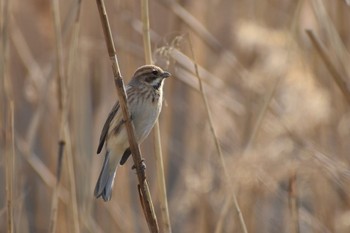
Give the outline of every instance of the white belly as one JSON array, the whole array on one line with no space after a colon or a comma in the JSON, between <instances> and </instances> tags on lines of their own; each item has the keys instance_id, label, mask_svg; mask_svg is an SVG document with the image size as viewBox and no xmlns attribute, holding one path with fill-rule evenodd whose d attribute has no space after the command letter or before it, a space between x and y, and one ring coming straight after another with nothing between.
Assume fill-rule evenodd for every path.
<instances>
[{"instance_id":1,"label":"white belly","mask_svg":"<svg viewBox=\"0 0 350 233\"><path fill-rule=\"evenodd\" d=\"M147 137L154 125L160 113L162 105L162 98L160 98L159 101L153 101L155 102L150 101L140 102L132 112L132 119L134 124L136 136L137 139L139 144Z\"/></svg>"}]
</instances>

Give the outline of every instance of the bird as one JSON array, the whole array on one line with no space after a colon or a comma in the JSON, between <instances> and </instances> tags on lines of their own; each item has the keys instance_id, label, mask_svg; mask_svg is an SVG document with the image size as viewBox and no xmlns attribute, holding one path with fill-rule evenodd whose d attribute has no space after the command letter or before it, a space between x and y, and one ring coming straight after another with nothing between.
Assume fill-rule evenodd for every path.
<instances>
[{"instance_id":1,"label":"bird","mask_svg":"<svg viewBox=\"0 0 350 233\"><path fill-rule=\"evenodd\" d=\"M125 87L127 96L127 100L132 122L133 122L135 130L135 138L140 145L148 135L156 122L161 111L163 99L163 84L165 79L171 76L170 72L165 71L159 67L154 65L144 65L137 69L129 83ZM107 118L102 129L97 150L97 154L101 154L104 144L106 149L103 165L95 187L94 194L96 198L102 197L105 202L111 200L113 186L117 170L119 166L125 164L131 153L124 119L120 106L119 101L117 100Z\"/></svg>"}]
</instances>

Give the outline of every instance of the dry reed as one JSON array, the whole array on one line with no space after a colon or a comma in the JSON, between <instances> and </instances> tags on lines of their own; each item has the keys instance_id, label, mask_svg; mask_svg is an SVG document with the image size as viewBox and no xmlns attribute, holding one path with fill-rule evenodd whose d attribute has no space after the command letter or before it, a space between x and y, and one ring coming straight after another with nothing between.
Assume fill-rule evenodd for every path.
<instances>
[{"instance_id":1,"label":"dry reed","mask_svg":"<svg viewBox=\"0 0 350 233\"><path fill-rule=\"evenodd\" d=\"M143 65L153 51L155 63L171 72L175 78L168 79L164 87L165 100L159 120L161 148L155 150L156 133L141 145L145 156L158 151L162 153L164 176L159 176L161 163L147 162L147 178L154 202L154 208L159 215L159 232L169 228L172 232L243 232L238 217L233 216L236 210L215 145L203 98L199 93L200 85L188 45L180 41L190 33L201 83L211 110L211 120L224 157L224 161L248 232L267 233L350 232L350 166L349 155L350 122L348 85L349 67L349 6L346 1L315 0L281 1L149 1L148 9L141 7L142 1L104 1L109 7L110 33L116 33L115 43L119 61L126 78L131 76L136 67ZM101 161L95 154L100 128L117 95L109 77L113 74L109 64L96 2L58 0L60 13L54 26L51 1L38 1L0 0L0 156L0 203L0 232L10 232L12 223L14 233L48 232L52 200L56 200L56 217L51 218L57 226L56 232L149 232L134 184L138 179L130 170L132 159L118 170L112 201L105 204L94 199L92 193ZM61 178L57 187L57 141L64 138L65 144ZM165 196L168 200L168 211L172 221L166 226L163 208ZM58 103L60 88L65 112L63 117ZM167 189L162 195L158 185L165 182ZM13 173L7 158L11 154ZM141 13L148 13L144 21ZM143 25L150 26L143 32Z\"/></svg>"},{"instance_id":2,"label":"dry reed","mask_svg":"<svg viewBox=\"0 0 350 233\"><path fill-rule=\"evenodd\" d=\"M161 141L160 128L158 120L157 120L154 126L153 132L154 138L154 149L155 155L156 161L155 159L157 170L157 178L158 189L160 197L160 207L162 219L162 222L164 226L162 231L166 233L171 233L171 227L168 206L165 178L163 160ZM153 64L151 44L150 33L149 7L148 0L142 0L141 5L141 16L143 24L143 42L144 46L145 60L146 64Z\"/></svg>"},{"instance_id":3,"label":"dry reed","mask_svg":"<svg viewBox=\"0 0 350 233\"><path fill-rule=\"evenodd\" d=\"M151 198L149 189L148 184L146 178L145 170L142 166L142 159L140 151L139 146L135 138L134 127L132 122L130 119L130 113L128 109L124 84L122 79L118 61L116 52L110 27L106 10L103 0L97 0L97 5L99 10L102 26L104 33L107 47L110 59L111 59L114 76L114 80L117 90L120 107L123 113L123 115L129 140L130 148L134 162L139 182L138 188L140 200L150 232L159 232L159 229L156 216L154 210L153 203Z\"/></svg>"}]
</instances>

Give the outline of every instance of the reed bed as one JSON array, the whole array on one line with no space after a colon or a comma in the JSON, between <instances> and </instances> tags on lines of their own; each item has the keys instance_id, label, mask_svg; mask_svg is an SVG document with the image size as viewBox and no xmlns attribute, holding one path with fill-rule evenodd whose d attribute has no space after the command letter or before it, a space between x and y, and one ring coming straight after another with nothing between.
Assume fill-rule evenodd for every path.
<instances>
[{"instance_id":1,"label":"reed bed","mask_svg":"<svg viewBox=\"0 0 350 233\"><path fill-rule=\"evenodd\" d=\"M104 0L124 82L127 83L136 68L146 63L155 63L174 74L165 83L165 100L158 126L141 146L142 155L145 159L147 179L160 232L206 232L292 233L327 232L350 233L350 114L349 110L350 90L349 86L350 8L348 1L337 0L231 1L227 0L183 1L168 0L146 1L118 1ZM43 232L127 232L150 232L137 191L138 180L130 160L118 170L112 200L106 203L93 197L93 190L103 159L96 151L100 130L117 96L96 1L0 0L0 232L38 233Z\"/></svg>"}]
</instances>

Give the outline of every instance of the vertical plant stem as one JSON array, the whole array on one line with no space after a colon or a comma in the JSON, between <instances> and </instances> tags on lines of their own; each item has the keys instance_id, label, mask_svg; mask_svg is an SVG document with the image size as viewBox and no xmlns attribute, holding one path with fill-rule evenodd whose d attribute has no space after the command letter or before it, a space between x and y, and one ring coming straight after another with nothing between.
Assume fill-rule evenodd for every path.
<instances>
[{"instance_id":1,"label":"vertical plant stem","mask_svg":"<svg viewBox=\"0 0 350 233\"><path fill-rule=\"evenodd\" d=\"M160 130L159 121L157 120L154 126L153 132L154 138L154 149L156 161L157 172L158 182L157 180L158 185L158 189L160 194L160 205L162 221L164 225L163 231L167 233L171 233L171 227L168 206L166 187L165 180L164 168L162 151ZM141 0L141 8L143 27L143 40L146 64L153 64L151 51L150 29L148 0Z\"/></svg>"},{"instance_id":2,"label":"vertical plant stem","mask_svg":"<svg viewBox=\"0 0 350 233\"><path fill-rule=\"evenodd\" d=\"M297 183L297 177L295 169L292 170L289 180L289 187L288 194L289 208L290 214L292 221L291 228L291 232L298 233L300 232L299 227L298 205L297 198L297 186L296 181Z\"/></svg>"},{"instance_id":3,"label":"vertical plant stem","mask_svg":"<svg viewBox=\"0 0 350 233\"><path fill-rule=\"evenodd\" d=\"M61 26L60 19L59 4L58 0L51 0L52 2L52 6L53 20L55 32L56 44L55 42L56 47L57 59L57 81L58 85L57 86L59 109L62 115L63 103L63 93L64 81L63 74L64 76L63 55L63 48L62 39ZM63 135L62 133L59 135Z\"/></svg>"},{"instance_id":4,"label":"vertical plant stem","mask_svg":"<svg viewBox=\"0 0 350 233\"><path fill-rule=\"evenodd\" d=\"M160 196L160 206L162 219L164 226L163 232L172 233L169 213L168 204L166 186L165 179L164 168L162 151L160 135L160 131L159 122L157 121L155 125L153 130L154 136L154 147L156 160L157 174L157 178L158 188Z\"/></svg>"},{"instance_id":5,"label":"vertical plant stem","mask_svg":"<svg viewBox=\"0 0 350 233\"><path fill-rule=\"evenodd\" d=\"M198 68L195 58L191 41L189 37L190 48L193 60L194 67L197 79L198 79L200 92L204 103L209 123L210 129L212 133L214 141L222 167L223 167L225 178L230 190L235 208L239 218L242 230L244 233L248 233L247 228L237 199L232 182L229 175L223 156L222 152L215 129L213 123L210 109L202 82L202 81L199 75Z\"/></svg>"},{"instance_id":6,"label":"vertical plant stem","mask_svg":"<svg viewBox=\"0 0 350 233\"><path fill-rule=\"evenodd\" d=\"M64 154L66 142L64 136L65 118L68 113L68 110L66 104L66 87L64 75L63 52L62 36L60 19L59 4L58 0L52 0L51 4L53 17L53 21L55 32L56 44L57 75L57 79L58 109L60 117L59 118L59 129L58 152L58 157L56 179L56 183L53 195L51 210L51 215L49 229L49 233L55 233L57 224L58 200L59 202L58 196L60 180L61 176L62 164L62 159Z\"/></svg>"},{"instance_id":7,"label":"vertical plant stem","mask_svg":"<svg viewBox=\"0 0 350 233\"><path fill-rule=\"evenodd\" d=\"M14 233L14 224L13 201L13 183L14 161L15 152L14 149L14 111L13 94L11 86L11 81L6 73L6 67L8 55L8 44L9 6L9 0L0 1L0 34L1 38L0 51L0 99L1 103L0 112L0 127L2 124L0 139L3 138L4 140L4 146L0 145L0 150L4 148L5 159L6 165L5 169L6 179L6 189L7 223L7 233ZM9 128L6 126L9 125Z\"/></svg>"},{"instance_id":8,"label":"vertical plant stem","mask_svg":"<svg viewBox=\"0 0 350 233\"><path fill-rule=\"evenodd\" d=\"M64 137L66 141L67 145L67 164L70 188L70 197L72 212L73 228L75 233L80 233L80 228L78 210L76 187L74 167L73 152L72 146L70 138L70 132L68 122L64 126ZM75 20L72 31L72 38L69 50L67 78L67 90L68 88L66 99L70 99L68 95L71 94L69 90L71 86L71 82L74 76L74 72L76 57L80 27L80 18L81 0L76 1L77 7L77 12ZM66 113L64 116L65 121L67 121L68 116Z\"/></svg>"},{"instance_id":9,"label":"vertical plant stem","mask_svg":"<svg viewBox=\"0 0 350 233\"><path fill-rule=\"evenodd\" d=\"M145 58L146 64L153 64L152 57L151 49L150 32L149 12L148 0L142 0L141 3L141 15L143 26L143 42L144 46Z\"/></svg>"},{"instance_id":10,"label":"vertical plant stem","mask_svg":"<svg viewBox=\"0 0 350 233\"><path fill-rule=\"evenodd\" d=\"M126 96L124 83L122 78L119 66L116 52L110 27L106 10L103 0L96 0L97 5L99 12L102 26L105 37L108 53L111 60L114 77L114 81L116 86L119 100L120 107L122 111L125 123L128 136L129 143L137 173L139 183L138 187L141 204L143 208L144 213L150 232L155 233L159 232L158 222L154 211L153 202L152 202L148 185L146 178L145 170L142 166L142 159L140 151L139 146L135 138L135 131L133 123L130 119L130 114L127 102L127 96Z\"/></svg>"},{"instance_id":11,"label":"vertical plant stem","mask_svg":"<svg viewBox=\"0 0 350 233\"><path fill-rule=\"evenodd\" d=\"M11 143L11 149L7 149L6 154L6 188L7 210L7 232L9 233L13 233L14 231L14 223L13 202L13 190L14 168L15 149L14 142L14 105L13 101L10 101L10 110L8 118L10 122L10 128L7 135L10 135L10 138L7 138L7 142L6 145L10 145Z\"/></svg>"},{"instance_id":12,"label":"vertical plant stem","mask_svg":"<svg viewBox=\"0 0 350 233\"><path fill-rule=\"evenodd\" d=\"M49 232L51 233L55 233L56 231L57 222L58 202L58 198L60 179L61 177L62 163L64 151L64 142L62 141L59 142L58 155L57 165L56 176L56 182L55 189L54 189L52 202L51 209L50 223L49 228Z\"/></svg>"},{"instance_id":13,"label":"vertical plant stem","mask_svg":"<svg viewBox=\"0 0 350 233\"><path fill-rule=\"evenodd\" d=\"M2 126L0 129L0 134L1 132L0 138L6 139L6 122L7 114L6 116L7 107L6 84L5 73L5 69L7 61L8 39L8 29L9 13L8 15L9 9L9 0L0 0L0 34L1 38L0 45L0 126ZM1 148L5 148L5 146Z\"/></svg>"},{"instance_id":14,"label":"vertical plant stem","mask_svg":"<svg viewBox=\"0 0 350 233\"><path fill-rule=\"evenodd\" d=\"M74 170L73 155L69 129L68 124L66 124L65 129L65 135L67 146L66 145L67 159L67 167L69 179L70 189L70 201L72 213L73 228L75 233L79 233L80 231L79 217L77 199L76 188L75 175Z\"/></svg>"}]
</instances>

